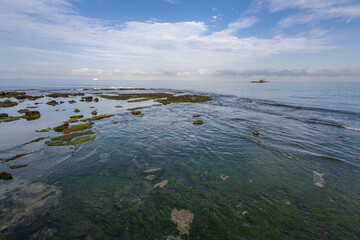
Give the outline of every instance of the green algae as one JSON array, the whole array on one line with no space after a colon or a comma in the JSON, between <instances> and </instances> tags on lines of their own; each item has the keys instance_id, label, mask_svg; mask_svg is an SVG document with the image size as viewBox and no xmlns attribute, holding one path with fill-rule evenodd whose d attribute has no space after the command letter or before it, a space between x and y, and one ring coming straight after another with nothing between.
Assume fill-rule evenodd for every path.
<instances>
[{"instance_id":1,"label":"green algae","mask_svg":"<svg viewBox=\"0 0 360 240\"><path fill-rule=\"evenodd\" d=\"M79 131L89 128L91 128L92 124L93 123L87 123L83 124L73 125L67 128L64 128L62 131L67 134L68 133L72 132Z\"/></svg>"},{"instance_id":2,"label":"green algae","mask_svg":"<svg viewBox=\"0 0 360 240\"><path fill-rule=\"evenodd\" d=\"M0 117L0 122L10 122L19 120L24 116L10 116L6 117Z\"/></svg>"},{"instance_id":3,"label":"green algae","mask_svg":"<svg viewBox=\"0 0 360 240\"><path fill-rule=\"evenodd\" d=\"M54 128L53 129L54 131L61 132L65 129L69 127L69 123L65 123L61 125Z\"/></svg>"},{"instance_id":4,"label":"green algae","mask_svg":"<svg viewBox=\"0 0 360 240\"><path fill-rule=\"evenodd\" d=\"M75 116L70 116L71 119L79 119L84 117L84 115L73 115Z\"/></svg>"},{"instance_id":5,"label":"green algae","mask_svg":"<svg viewBox=\"0 0 360 240\"><path fill-rule=\"evenodd\" d=\"M63 145L63 142L61 141L56 141L54 142L50 142L46 143L46 146L59 146Z\"/></svg>"}]
</instances>

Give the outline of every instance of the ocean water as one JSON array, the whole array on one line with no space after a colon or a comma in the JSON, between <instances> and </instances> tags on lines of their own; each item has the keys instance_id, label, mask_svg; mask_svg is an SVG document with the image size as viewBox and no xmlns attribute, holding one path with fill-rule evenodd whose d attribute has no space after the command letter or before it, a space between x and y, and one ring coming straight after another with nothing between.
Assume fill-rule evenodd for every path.
<instances>
[{"instance_id":1,"label":"ocean water","mask_svg":"<svg viewBox=\"0 0 360 240\"><path fill-rule=\"evenodd\" d=\"M55 107L44 104L49 98L36 100L42 118L32 121L19 120L0 124L0 159L4 160L21 153L32 153L9 162L0 162L0 172L10 172L15 179L8 181L0 180L0 230L7 239L174 239L180 235L176 222L170 217L174 209L191 211L194 217L188 224L188 234L183 234L181 239L360 239L360 83L271 82L264 84L256 84L237 82L97 81L0 80L0 91L26 91L31 95L44 95L50 92L83 92L89 95L101 92L100 88L117 87L146 87L148 92L161 92L209 95L212 100L200 103L173 103L168 105L158 106L152 101L133 103L100 98L98 103L80 103L78 97L71 98L78 102L73 105L68 103L69 98L62 99L65 103ZM90 117L93 110L93 106L100 114L115 114L110 118L94 121L96 139L76 146L49 147L44 144L45 140L54 136L54 131L36 134L35 130L58 126L74 114L74 108L80 109L80 114ZM0 113L16 114L18 110L33 105L34 101L26 101L13 108L1 108ZM127 108L142 107L143 117L131 115ZM9 169L10 164L30 164L25 168ZM164 180L169 182L163 189L153 187ZM43 141L23 145L38 137L46 137ZM192 121L202 119L204 124L195 126ZM112 93L138 92L113 90ZM160 169L153 173L145 173L150 169ZM155 179L147 180L148 175L155 175ZM260 135L252 135L255 130Z\"/></svg>"}]
</instances>

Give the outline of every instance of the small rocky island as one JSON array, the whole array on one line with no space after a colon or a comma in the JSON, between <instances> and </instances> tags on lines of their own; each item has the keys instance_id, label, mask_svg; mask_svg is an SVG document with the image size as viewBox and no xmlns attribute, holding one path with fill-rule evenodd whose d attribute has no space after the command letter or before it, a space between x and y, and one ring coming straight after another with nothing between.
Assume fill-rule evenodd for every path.
<instances>
[{"instance_id":1,"label":"small rocky island","mask_svg":"<svg viewBox=\"0 0 360 240\"><path fill-rule=\"evenodd\" d=\"M261 79L262 80L255 81L251 81L251 83L267 83L268 81Z\"/></svg>"}]
</instances>

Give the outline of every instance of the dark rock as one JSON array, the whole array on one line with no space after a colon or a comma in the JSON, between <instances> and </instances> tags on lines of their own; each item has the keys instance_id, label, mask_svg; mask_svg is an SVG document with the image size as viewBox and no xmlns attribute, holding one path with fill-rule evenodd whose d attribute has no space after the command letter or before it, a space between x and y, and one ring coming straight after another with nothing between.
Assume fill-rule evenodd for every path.
<instances>
[{"instance_id":1,"label":"dark rock","mask_svg":"<svg viewBox=\"0 0 360 240\"><path fill-rule=\"evenodd\" d=\"M86 94L82 93L53 93L46 96L49 96L47 97L58 98L64 98L72 96L83 96Z\"/></svg>"},{"instance_id":2,"label":"dark rock","mask_svg":"<svg viewBox=\"0 0 360 240\"><path fill-rule=\"evenodd\" d=\"M174 96L168 97L165 99L160 100L156 100L156 102L158 102L164 104L164 105L172 103L185 102L202 102L211 100L211 98L207 96L199 95L180 95L178 96Z\"/></svg>"},{"instance_id":3,"label":"dark rock","mask_svg":"<svg viewBox=\"0 0 360 240\"><path fill-rule=\"evenodd\" d=\"M12 179L12 175L9 173L5 172L1 172L0 175L0 179L5 180L11 180Z\"/></svg>"},{"instance_id":4,"label":"dark rock","mask_svg":"<svg viewBox=\"0 0 360 240\"><path fill-rule=\"evenodd\" d=\"M74 100L69 100L71 101L67 101L71 104L73 104L77 102Z\"/></svg>"},{"instance_id":5,"label":"dark rock","mask_svg":"<svg viewBox=\"0 0 360 240\"><path fill-rule=\"evenodd\" d=\"M4 118L10 116L8 114L4 113L0 113L0 118Z\"/></svg>"},{"instance_id":6,"label":"dark rock","mask_svg":"<svg viewBox=\"0 0 360 240\"><path fill-rule=\"evenodd\" d=\"M96 98L92 101L97 102L100 100L97 98Z\"/></svg>"},{"instance_id":7,"label":"dark rock","mask_svg":"<svg viewBox=\"0 0 360 240\"><path fill-rule=\"evenodd\" d=\"M17 113L24 114L28 112L30 111L27 109L21 109L17 111L19 112Z\"/></svg>"},{"instance_id":8,"label":"dark rock","mask_svg":"<svg viewBox=\"0 0 360 240\"><path fill-rule=\"evenodd\" d=\"M269 81L263 80L260 80L256 81L251 81L251 83L266 83Z\"/></svg>"},{"instance_id":9,"label":"dark rock","mask_svg":"<svg viewBox=\"0 0 360 240\"><path fill-rule=\"evenodd\" d=\"M10 165L9 168L11 169L15 169L22 168L28 166L28 164L24 164L20 165Z\"/></svg>"},{"instance_id":10,"label":"dark rock","mask_svg":"<svg viewBox=\"0 0 360 240\"><path fill-rule=\"evenodd\" d=\"M91 96L87 96L89 97L82 97L81 100L88 102L92 102L93 101L93 97Z\"/></svg>"},{"instance_id":11,"label":"dark rock","mask_svg":"<svg viewBox=\"0 0 360 240\"><path fill-rule=\"evenodd\" d=\"M74 109L75 114L76 113L80 112L80 110L78 109Z\"/></svg>"},{"instance_id":12,"label":"dark rock","mask_svg":"<svg viewBox=\"0 0 360 240\"><path fill-rule=\"evenodd\" d=\"M92 111L91 114L93 115L97 115L97 111Z\"/></svg>"},{"instance_id":13,"label":"dark rock","mask_svg":"<svg viewBox=\"0 0 360 240\"><path fill-rule=\"evenodd\" d=\"M192 123L196 125L203 124L203 121L201 120L197 120Z\"/></svg>"},{"instance_id":14,"label":"dark rock","mask_svg":"<svg viewBox=\"0 0 360 240\"><path fill-rule=\"evenodd\" d=\"M259 135L259 132L258 131L254 131L253 134L254 135Z\"/></svg>"}]
</instances>

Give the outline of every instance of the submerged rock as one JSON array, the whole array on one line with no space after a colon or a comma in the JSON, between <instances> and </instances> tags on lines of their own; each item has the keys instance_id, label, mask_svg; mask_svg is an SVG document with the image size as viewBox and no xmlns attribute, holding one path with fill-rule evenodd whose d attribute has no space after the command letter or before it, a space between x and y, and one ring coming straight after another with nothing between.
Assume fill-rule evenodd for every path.
<instances>
[{"instance_id":1,"label":"submerged rock","mask_svg":"<svg viewBox=\"0 0 360 240\"><path fill-rule=\"evenodd\" d=\"M149 169L144 171L144 173L154 173L161 170L160 168L155 168L153 169Z\"/></svg>"},{"instance_id":2,"label":"submerged rock","mask_svg":"<svg viewBox=\"0 0 360 240\"><path fill-rule=\"evenodd\" d=\"M136 115L142 116L143 115L141 111L131 111L131 114Z\"/></svg>"},{"instance_id":3,"label":"submerged rock","mask_svg":"<svg viewBox=\"0 0 360 240\"><path fill-rule=\"evenodd\" d=\"M196 114L198 115L193 115L194 118L200 117L200 115Z\"/></svg>"},{"instance_id":4,"label":"submerged rock","mask_svg":"<svg viewBox=\"0 0 360 240\"><path fill-rule=\"evenodd\" d=\"M76 113L80 112L80 110L78 109L74 109L75 114Z\"/></svg>"},{"instance_id":5,"label":"submerged rock","mask_svg":"<svg viewBox=\"0 0 360 240\"><path fill-rule=\"evenodd\" d=\"M183 210L177 210L176 208L172 210L171 215L171 219L177 226L178 231L179 229L179 235L189 235L190 225L193 221L194 217L194 215L191 211L182 209Z\"/></svg>"},{"instance_id":6,"label":"submerged rock","mask_svg":"<svg viewBox=\"0 0 360 240\"><path fill-rule=\"evenodd\" d=\"M158 183L154 185L153 189L157 189L158 188L162 189L168 185L169 181L167 180L163 180L163 181Z\"/></svg>"},{"instance_id":7,"label":"submerged rock","mask_svg":"<svg viewBox=\"0 0 360 240\"><path fill-rule=\"evenodd\" d=\"M13 161L14 160L31 154L34 152L30 152L30 153L19 154L5 160L5 162Z\"/></svg>"},{"instance_id":8,"label":"submerged rock","mask_svg":"<svg viewBox=\"0 0 360 240\"><path fill-rule=\"evenodd\" d=\"M97 115L97 110L96 112L95 110L90 113L93 115Z\"/></svg>"},{"instance_id":9,"label":"submerged rock","mask_svg":"<svg viewBox=\"0 0 360 240\"><path fill-rule=\"evenodd\" d=\"M0 175L0 179L5 180L11 180L12 179L12 175L9 173L5 172L1 172Z\"/></svg>"},{"instance_id":10,"label":"submerged rock","mask_svg":"<svg viewBox=\"0 0 360 240\"><path fill-rule=\"evenodd\" d=\"M94 121L102 119L107 118L114 116L115 115L97 115L99 116L94 116L91 118L82 119L81 121L83 122L90 121Z\"/></svg>"},{"instance_id":11,"label":"submerged rock","mask_svg":"<svg viewBox=\"0 0 360 240\"><path fill-rule=\"evenodd\" d=\"M100 100L98 98L93 98L95 99L92 101L97 102Z\"/></svg>"},{"instance_id":12,"label":"submerged rock","mask_svg":"<svg viewBox=\"0 0 360 240\"><path fill-rule=\"evenodd\" d=\"M87 123L83 124L80 124L71 126L67 128L64 128L62 131L67 134L68 133L72 132L79 131L89 128L91 128L92 124L93 123Z\"/></svg>"},{"instance_id":13,"label":"submerged rock","mask_svg":"<svg viewBox=\"0 0 360 240\"><path fill-rule=\"evenodd\" d=\"M52 129L50 128L45 129L36 130L34 131L40 133L43 132L48 132Z\"/></svg>"},{"instance_id":14,"label":"submerged rock","mask_svg":"<svg viewBox=\"0 0 360 240\"><path fill-rule=\"evenodd\" d=\"M150 180L150 181L155 179L156 177L156 175L149 175L145 177L145 179Z\"/></svg>"},{"instance_id":15,"label":"submerged rock","mask_svg":"<svg viewBox=\"0 0 360 240\"><path fill-rule=\"evenodd\" d=\"M9 116L8 114L4 113L0 113L0 118L5 118Z\"/></svg>"},{"instance_id":16,"label":"submerged rock","mask_svg":"<svg viewBox=\"0 0 360 240\"><path fill-rule=\"evenodd\" d=\"M55 137L50 140L54 141L58 141L56 140L63 141L67 141L79 136L91 134L94 134L95 132L91 130L86 130L88 131L76 132L72 133L56 137Z\"/></svg>"},{"instance_id":17,"label":"submerged rock","mask_svg":"<svg viewBox=\"0 0 360 240\"><path fill-rule=\"evenodd\" d=\"M138 98L157 99L161 98L165 98L173 96L173 94L165 93L130 93L132 94L127 94L109 95L99 95L100 97L108 99L117 100L126 100Z\"/></svg>"},{"instance_id":18,"label":"submerged rock","mask_svg":"<svg viewBox=\"0 0 360 240\"><path fill-rule=\"evenodd\" d=\"M195 120L197 121L193 121L194 126L195 125L199 125L205 123L201 120Z\"/></svg>"},{"instance_id":19,"label":"submerged rock","mask_svg":"<svg viewBox=\"0 0 360 240\"><path fill-rule=\"evenodd\" d=\"M253 135L257 135L255 136L259 135L259 132L257 131L255 131L254 130Z\"/></svg>"},{"instance_id":20,"label":"submerged rock","mask_svg":"<svg viewBox=\"0 0 360 240\"><path fill-rule=\"evenodd\" d=\"M33 143L38 142L46 138L47 137L40 137L38 138L37 138L26 143L25 144L25 145Z\"/></svg>"},{"instance_id":21,"label":"submerged rock","mask_svg":"<svg viewBox=\"0 0 360 240\"><path fill-rule=\"evenodd\" d=\"M73 104L77 102L75 100L71 100L67 102L70 104Z\"/></svg>"},{"instance_id":22,"label":"submerged rock","mask_svg":"<svg viewBox=\"0 0 360 240\"><path fill-rule=\"evenodd\" d=\"M25 109L21 109L17 111L19 112L17 113L24 114L30 111L31 110Z\"/></svg>"},{"instance_id":23,"label":"submerged rock","mask_svg":"<svg viewBox=\"0 0 360 240\"><path fill-rule=\"evenodd\" d=\"M320 188L324 188L325 186L324 174L322 174L316 171L311 172L313 173L313 181L314 185Z\"/></svg>"}]
</instances>

